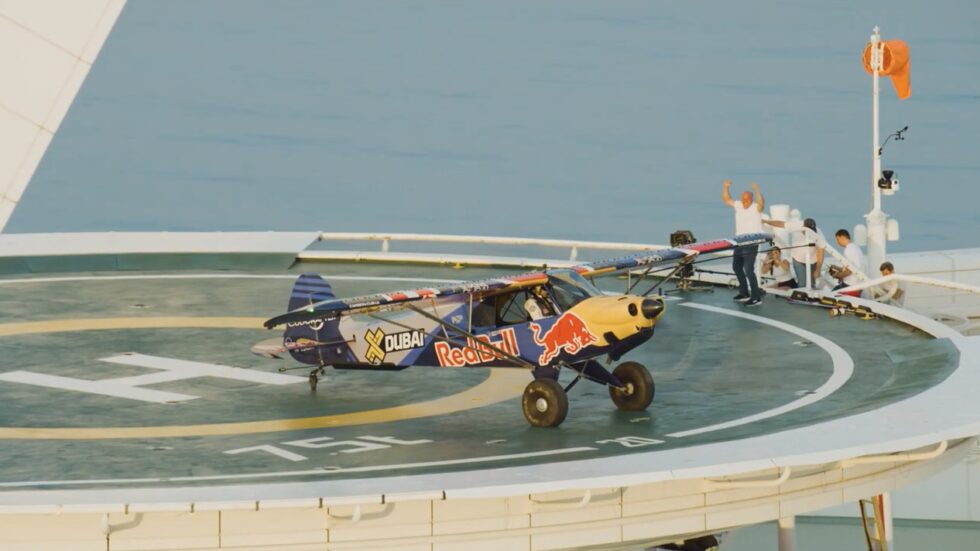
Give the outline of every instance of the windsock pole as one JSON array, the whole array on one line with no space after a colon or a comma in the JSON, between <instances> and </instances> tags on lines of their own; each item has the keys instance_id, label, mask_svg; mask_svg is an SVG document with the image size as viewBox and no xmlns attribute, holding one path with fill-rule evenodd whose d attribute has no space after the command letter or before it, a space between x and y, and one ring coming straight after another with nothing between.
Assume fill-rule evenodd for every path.
<instances>
[{"instance_id":1,"label":"windsock pole","mask_svg":"<svg viewBox=\"0 0 980 551\"><path fill-rule=\"evenodd\" d=\"M879 29L876 25L870 38L870 64L872 72L872 173L871 177L872 195L872 210L864 216L867 229L867 253L869 264L869 273L874 273L886 257L887 227L887 216L881 209L881 192L877 183L881 173L881 164L879 130L879 75L882 68L882 49Z\"/></svg>"},{"instance_id":2,"label":"windsock pole","mask_svg":"<svg viewBox=\"0 0 980 551\"><path fill-rule=\"evenodd\" d=\"M881 42L879 29L876 25L870 38L870 62L872 69L872 171L871 179L872 193L872 211L881 211L881 193L877 185L877 181L880 176L881 167L879 119L879 87L880 73L882 66L882 54L880 43Z\"/></svg>"}]
</instances>

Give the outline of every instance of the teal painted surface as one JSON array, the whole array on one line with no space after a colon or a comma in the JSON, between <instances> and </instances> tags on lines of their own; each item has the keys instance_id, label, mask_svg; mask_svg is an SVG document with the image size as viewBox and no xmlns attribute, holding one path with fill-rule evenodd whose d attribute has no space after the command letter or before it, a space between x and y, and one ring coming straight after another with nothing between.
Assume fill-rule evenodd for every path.
<instances>
[{"instance_id":1,"label":"teal painted surface","mask_svg":"<svg viewBox=\"0 0 980 551\"><path fill-rule=\"evenodd\" d=\"M823 383L831 373L830 356L815 346L800 346L799 337L749 321L682 307L672 301L652 340L624 358L647 364L657 382L657 396L649 411L632 413L615 411L606 389L583 381L570 392L570 415L558 430L531 429L523 419L518 398L449 415L414 421L221 437L154 438L85 442L61 441L5 441L5 461L0 467L0 482L133 477L199 476L203 474L254 473L295 470L298 466L266 453L227 454L223 451L326 436L342 442L367 435L434 440L431 446L397 447L378 454L331 454L332 449L301 449L308 465L344 468L522 453L585 446L596 448L569 460L654 450L649 447L630 448L597 442L628 435L665 440L656 450L752 436L862 412L915 394L942 381L956 365L948 344L892 321L827 316L824 309L797 307L771 296L751 313L799 325L841 344L859 366L852 380L835 394L804 409L753 424L688 438L669 438L666 434L725 421L783 405ZM318 416L424 401L473 386L486 378L486 371L416 367L400 372L329 371L315 394L305 382L279 387L213 379L194 379L154 385L155 389L201 396L178 404L145 404L117 398L38 388L9 382L0 382L0 412L6 426L130 426L213 423ZM166 316L270 316L283 311L293 281L286 279L181 279L45 282L0 285L0 323L86 318ZM98 359L128 352L230 365L268 372L297 363L259 358L248 351L254 343L280 334L259 329L206 329L115 330L27 335L1 338L3 371L22 370L94 380L143 374L150 370L104 363ZM485 277L500 270L400 267L396 273L389 267L356 264L332 266L330 273L448 279ZM416 287L420 282L334 280L334 290L342 296ZM690 299L731 308L729 292L692 293ZM930 354L909 354L912 343L922 345ZM379 473L352 473L342 477L371 477ZM533 461L521 458L502 464L519 465ZM605 285L619 287L624 282L607 278ZM439 472L433 468L418 468L410 473Z\"/></svg>"}]
</instances>

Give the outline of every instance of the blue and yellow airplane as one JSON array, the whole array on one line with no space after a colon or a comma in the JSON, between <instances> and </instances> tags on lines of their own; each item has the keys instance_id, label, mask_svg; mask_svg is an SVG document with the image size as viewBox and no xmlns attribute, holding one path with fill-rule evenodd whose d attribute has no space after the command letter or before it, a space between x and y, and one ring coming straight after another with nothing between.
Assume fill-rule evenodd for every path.
<instances>
[{"instance_id":1,"label":"blue and yellow airplane","mask_svg":"<svg viewBox=\"0 0 980 551\"><path fill-rule=\"evenodd\" d=\"M652 337L657 320L664 314L665 304L661 297L649 295L657 286L642 294L630 294L636 282L622 295L609 295L598 290L591 281L593 277L646 268L645 276L658 266L673 265L675 271L691 263L698 254L719 252L770 241L769 234L746 234L727 239L647 252L561 269L554 269L446 285L343 299L335 296L329 283L314 273L303 274L296 280L288 305L289 312L265 321L266 328L285 326L282 342L257 344L253 351L272 358L287 353L300 362L314 366L309 379L313 390L326 366L341 369L398 370L417 365L447 367L515 367L528 369L532 377L523 394L522 405L525 417L532 426L554 427L562 423L568 411L567 391L582 378L607 386L612 400L620 410L637 411L646 409L654 397L654 382L647 368L636 362L622 362L611 373L597 360L606 355L612 363ZM578 375L566 388L557 382L561 368L573 369Z\"/></svg>"}]
</instances>

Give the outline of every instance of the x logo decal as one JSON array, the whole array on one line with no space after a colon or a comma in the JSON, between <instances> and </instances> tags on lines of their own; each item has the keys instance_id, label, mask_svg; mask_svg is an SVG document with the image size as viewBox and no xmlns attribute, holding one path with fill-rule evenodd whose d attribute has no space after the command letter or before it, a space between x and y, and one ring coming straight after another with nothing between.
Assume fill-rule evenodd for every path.
<instances>
[{"instance_id":1,"label":"x logo decal","mask_svg":"<svg viewBox=\"0 0 980 551\"><path fill-rule=\"evenodd\" d=\"M379 328L373 330L369 330L365 335L365 340L368 345L368 349L364 357L370 362L374 364L381 364L386 354L381 345L385 336L384 332Z\"/></svg>"}]
</instances>

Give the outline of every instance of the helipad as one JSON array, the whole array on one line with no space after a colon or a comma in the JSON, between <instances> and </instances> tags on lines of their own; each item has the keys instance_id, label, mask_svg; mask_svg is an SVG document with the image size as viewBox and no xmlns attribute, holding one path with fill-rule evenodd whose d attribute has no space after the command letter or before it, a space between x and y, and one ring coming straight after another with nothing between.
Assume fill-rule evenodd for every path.
<instances>
[{"instance_id":1,"label":"helipad","mask_svg":"<svg viewBox=\"0 0 980 551\"><path fill-rule=\"evenodd\" d=\"M8 460L0 472L2 488L176 486L242 481L346 479L532 464L563 459L589 459L696 445L770 433L872 409L916 394L944 380L956 366L957 354L952 344L895 321L829 317L825 310L791 305L775 297L752 311L733 304L727 291L678 296L654 340L631 357L651 367L658 387L654 407L642 413L618 412L603 389L584 384L571 391L571 416L560 430L533 430L522 419L518 399L531 374L523 370L413 368L402 372L335 371L312 393L303 371L277 372L277 368L304 366L257 357L248 352L253 343L268 336L260 321L282 310L292 282L289 274L183 274L179 277L139 273L128 279L99 276L6 280L0 286L5 307L0 328L5 350L0 389ZM432 269L378 279L358 273L355 265L330 265L325 275L344 297L439 280L482 276L470 270Z\"/></svg>"},{"instance_id":2,"label":"helipad","mask_svg":"<svg viewBox=\"0 0 980 551\"><path fill-rule=\"evenodd\" d=\"M846 484L855 457L941 445L923 458L962 455L970 446L956 444L974 433L951 413L975 375L959 368L970 343L935 322L896 310L893 318L830 317L823 309L792 304L774 295L752 310L733 303L727 289L670 294L666 314L653 339L626 357L649 366L657 385L653 406L642 412L616 411L603 387L582 383L569 391L570 413L560 429L529 428L520 411L520 394L532 375L523 369L449 369L418 367L399 372L330 371L314 392L301 365L252 355L250 346L271 336L260 321L283 310L294 278L304 271L319 270L341 297L504 273L509 269L344 262L293 264L253 262L251 268L108 271L9 275L0 280L0 413L4 460L0 465L0 505L16 513L81 512L104 515L103 538L119 532L111 526L141 511L265 510L271 507L314 508L330 519L338 506L357 517L370 504L526 497L548 495L589 511L595 490L614 488L621 531L626 529L628 493L650 485L656 504L693 494L699 501L680 507L689 514L710 506L714 496L726 494L751 514L742 500L782 494L795 483L813 489ZM712 524L703 510L701 524L642 531L595 542L655 541L659 536L708 532L733 524ZM922 458L917 456L889 456L875 473ZM835 498L813 501L808 510L847 500L846 490L837 489ZM698 488L664 490L666 481L700 480ZM518 537L534 538L533 510L528 525ZM431 512L428 545L438 541ZM601 285L620 290L623 281L607 279ZM780 506L759 519L785 516ZM367 540L399 543L376 534Z\"/></svg>"}]
</instances>

